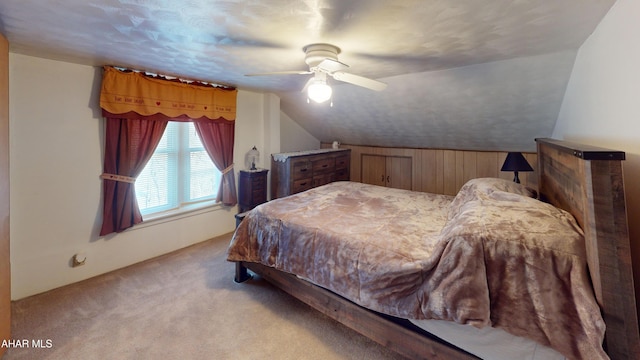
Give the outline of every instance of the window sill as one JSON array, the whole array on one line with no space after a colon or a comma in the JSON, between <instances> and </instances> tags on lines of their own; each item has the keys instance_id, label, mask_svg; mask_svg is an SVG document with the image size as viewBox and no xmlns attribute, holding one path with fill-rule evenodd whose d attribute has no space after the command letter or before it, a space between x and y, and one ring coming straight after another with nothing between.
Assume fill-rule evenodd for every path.
<instances>
[{"instance_id":1,"label":"window sill","mask_svg":"<svg viewBox=\"0 0 640 360\"><path fill-rule=\"evenodd\" d=\"M147 215L143 215L143 222L135 225L133 229L137 229L177 220L219 210L226 208L221 203L217 203L212 200L210 201L206 201L181 207L177 209L170 210Z\"/></svg>"}]
</instances>

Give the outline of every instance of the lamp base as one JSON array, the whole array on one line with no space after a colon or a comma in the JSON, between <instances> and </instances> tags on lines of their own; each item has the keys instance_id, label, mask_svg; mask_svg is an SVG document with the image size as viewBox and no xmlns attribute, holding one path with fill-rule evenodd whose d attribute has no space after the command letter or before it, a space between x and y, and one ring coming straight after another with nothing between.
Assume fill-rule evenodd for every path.
<instances>
[{"instance_id":1,"label":"lamp base","mask_svg":"<svg viewBox=\"0 0 640 360\"><path fill-rule=\"evenodd\" d=\"M513 181L516 183L520 183L520 180L518 175L518 171L514 171L514 177Z\"/></svg>"}]
</instances>

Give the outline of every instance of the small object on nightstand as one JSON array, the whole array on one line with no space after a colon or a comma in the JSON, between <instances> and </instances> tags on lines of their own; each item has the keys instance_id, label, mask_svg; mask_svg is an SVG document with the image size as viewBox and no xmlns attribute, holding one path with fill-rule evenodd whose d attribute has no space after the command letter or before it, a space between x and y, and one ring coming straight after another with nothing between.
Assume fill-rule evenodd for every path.
<instances>
[{"instance_id":1,"label":"small object on nightstand","mask_svg":"<svg viewBox=\"0 0 640 360\"><path fill-rule=\"evenodd\" d=\"M242 213L252 209L257 206L267 201L267 177L268 169L257 169L255 170L240 170L239 181L239 197L238 201L239 207L239 212Z\"/></svg>"}]
</instances>

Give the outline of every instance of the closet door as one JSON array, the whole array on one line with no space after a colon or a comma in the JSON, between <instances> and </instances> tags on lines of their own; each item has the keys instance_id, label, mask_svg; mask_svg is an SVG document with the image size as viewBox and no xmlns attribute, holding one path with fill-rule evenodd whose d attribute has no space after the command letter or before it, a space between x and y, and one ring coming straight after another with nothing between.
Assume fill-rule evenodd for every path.
<instances>
[{"instance_id":1,"label":"closet door","mask_svg":"<svg viewBox=\"0 0 640 360\"><path fill-rule=\"evenodd\" d=\"M363 154L361 164L361 181L364 183L409 190L412 190L412 157Z\"/></svg>"},{"instance_id":2,"label":"closet door","mask_svg":"<svg viewBox=\"0 0 640 360\"><path fill-rule=\"evenodd\" d=\"M387 183L386 186L401 189L412 190L412 157L388 156L386 160L386 179Z\"/></svg>"},{"instance_id":3,"label":"closet door","mask_svg":"<svg viewBox=\"0 0 640 360\"><path fill-rule=\"evenodd\" d=\"M386 156L365 154L362 154L361 163L361 182L364 183L382 186L386 186Z\"/></svg>"},{"instance_id":4,"label":"closet door","mask_svg":"<svg viewBox=\"0 0 640 360\"><path fill-rule=\"evenodd\" d=\"M9 230L9 140L8 65L8 43L5 37L0 34L0 343L4 339L10 339L10 317L11 309L10 281ZM4 347L0 347L0 358L6 350Z\"/></svg>"}]
</instances>

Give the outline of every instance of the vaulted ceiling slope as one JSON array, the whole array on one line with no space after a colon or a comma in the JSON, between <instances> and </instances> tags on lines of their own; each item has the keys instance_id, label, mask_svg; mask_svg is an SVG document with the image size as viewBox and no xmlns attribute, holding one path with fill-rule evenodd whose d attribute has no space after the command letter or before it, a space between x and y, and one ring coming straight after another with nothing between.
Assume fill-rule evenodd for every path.
<instances>
[{"instance_id":1,"label":"vaulted ceiling slope","mask_svg":"<svg viewBox=\"0 0 640 360\"><path fill-rule=\"evenodd\" d=\"M577 51L616 0L427 0L388 1L384 0L65 0L1 0L0 5L0 31L9 39L11 52L89 65L117 65L164 74L225 84L248 90L275 93L281 97L281 110L320 140L369 145L498 150L533 150L533 137L551 135ZM384 91L378 92L331 80L334 106L307 103L303 88L310 75L244 76L245 74L287 70L307 70L302 49L305 45L320 42L330 43L342 48L339 60L349 65L349 72L386 82L388 86Z\"/></svg>"}]
</instances>

